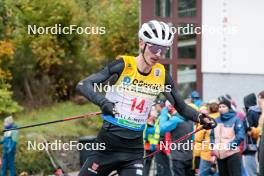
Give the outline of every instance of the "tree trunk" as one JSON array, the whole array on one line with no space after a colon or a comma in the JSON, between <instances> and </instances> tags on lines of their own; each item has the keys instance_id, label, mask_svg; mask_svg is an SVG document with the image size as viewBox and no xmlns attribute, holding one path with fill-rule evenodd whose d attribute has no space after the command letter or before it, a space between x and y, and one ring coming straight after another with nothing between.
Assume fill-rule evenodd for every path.
<instances>
[{"instance_id":1,"label":"tree trunk","mask_svg":"<svg viewBox=\"0 0 264 176\"><path fill-rule=\"evenodd\" d=\"M26 95L29 99L31 101L33 101L33 97L29 83L28 79L29 78L25 77L24 82L24 87Z\"/></svg>"}]
</instances>

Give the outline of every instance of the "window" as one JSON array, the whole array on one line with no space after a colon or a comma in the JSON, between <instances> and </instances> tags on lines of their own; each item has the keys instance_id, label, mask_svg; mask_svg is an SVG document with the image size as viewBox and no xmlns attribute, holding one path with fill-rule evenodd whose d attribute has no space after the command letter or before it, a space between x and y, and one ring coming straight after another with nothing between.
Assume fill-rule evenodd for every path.
<instances>
[{"instance_id":1,"label":"window","mask_svg":"<svg viewBox=\"0 0 264 176\"><path fill-rule=\"evenodd\" d=\"M169 51L166 53L165 58L168 59L172 59L172 55L171 51L172 53L172 48L170 47Z\"/></svg>"},{"instance_id":2,"label":"window","mask_svg":"<svg viewBox=\"0 0 264 176\"><path fill-rule=\"evenodd\" d=\"M151 19L154 19L166 22L171 26L172 31L176 34L175 36L173 45L166 55L166 57L160 61L170 73L179 92L184 99L194 90L202 92L202 81L203 79L201 71L201 16L202 18L201 10L203 1L191 0L141 0L141 13L142 11L141 20L143 23Z\"/></svg>"},{"instance_id":3,"label":"window","mask_svg":"<svg viewBox=\"0 0 264 176\"><path fill-rule=\"evenodd\" d=\"M178 16L181 17L195 17L196 15L196 0L178 0Z\"/></svg>"},{"instance_id":4,"label":"window","mask_svg":"<svg viewBox=\"0 0 264 176\"><path fill-rule=\"evenodd\" d=\"M156 16L163 17L170 17L171 15L171 0L155 0L155 12Z\"/></svg>"},{"instance_id":5,"label":"window","mask_svg":"<svg viewBox=\"0 0 264 176\"><path fill-rule=\"evenodd\" d=\"M181 59L187 58L190 59L195 59L196 57L196 35L195 33L197 29L195 25L193 24L180 24L178 28L177 26L178 31L177 31L179 35L178 40L178 58Z\"/></svg>"},{"instance_id":6,"label":"window","mask_svg":"<svg viewBox=\"0 0 264 176\"><path fill-rule=\"evenodd\" d=\"M194 65L179 65L177 71L177 72L178 90L180 95L184 98L187 98L190 93L194 90L196 90L196 79L197 81L196 72L196 66Z\"/></svg>"}]
</instances>

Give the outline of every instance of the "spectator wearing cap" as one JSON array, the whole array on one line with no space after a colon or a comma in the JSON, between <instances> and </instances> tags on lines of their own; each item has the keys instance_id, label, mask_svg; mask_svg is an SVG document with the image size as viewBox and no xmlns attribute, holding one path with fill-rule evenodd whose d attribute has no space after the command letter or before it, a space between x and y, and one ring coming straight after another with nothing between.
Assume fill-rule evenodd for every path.
<instances>
[{"instance_id":1,"label":"spectator wearing cap","mask_svg":"<svg viewBox=\"0 0 264 176\"><path fill-rule=\"evenodd\" d=\"M160 138L160 142L169 143L171 142L171 136L170 132L175 129L178 124L184 121L183 119L178 118L178 114L176 114L176 110L170 104L167 100L161 110L158 118L159 118ZM167 176L171 176L172 174L170 166L170 160L169 156L170 154L170 150L168 149L164 149L163 151L157 154L156 155L157 175L157 176L161 176L165 175ZM159 112L159 106L156 105L156 108Z\"/></svg>"},{"instance_id":2,"label":"spectator wearing cap","mask_svg":"<svg viewBox=\"0 0 264 176\"><path fill-rule=\"evenodd\" d=\"M232 95L226 94L225 95L218 98L225 99L231 102L231 108L236 112L236 116L244 123L246 122L245 119L246 121L246 116L244 112L243 111L239 111L237 110L237 106L235 100L230 96ZM239 148L240 150L240 151L241 156L244 150L245 146L245 144L243 140L240 144ZM242 163L242 175L244 176L248 176L248 174L243 162ZM254 102L249 102L252 103Z\"/></svg>"},{"instance_id":3,"label":"spectator wearing cap","mask_svg":"<svg viewBox=\"0 0 264 176\"><path fill-rule=\"evenodd\" d=\"M200 108L201 107L203 103L199 94L197 91L192 91L189 97L191 98L191 102L196 105L197 108Z\"/></svg>"},{"instance_id":4,"label":"spectator wearing cap","mask_svg":"<svg viewBox=\"0 0 264 176\"><path fill-rule=\"evenodd\" d=\"M156 110L158 114L160 114L162 110L165 106L166 99L158 99L156 100L154 105Z\"/></svg>"},{"instance_id":5,"label":"spectator wearing cap","mask_svg":"<svg viewBox=\"0 0 264 176\"><path fill-rule=\"evenodd\" d=\"M217 162L220 176L229 176L233 175L238 176L242 175L241 167L242 168L240 151L238 146L244 139L244 127L242 121L236 116L236 112L232 109L230 101L222 97L219 97L219 107L220 117L216 118L216 122L219 124L211 131L210 140L213 145L213 156L217 157Z\"/></svg>"},{"instance_id":6,"label":"spectator wearing cap","mask_svg":"<svg viewBox=\"0 0 264 176\"><path fill-rule=\"evenodd\" d=\"M14 131L8 131L4 133L4 137L3 138L0 142L3 146L2 157L2 167L1 174L2 176L6 176L7 174L7 168L9 168L10 172L10 176L15 176L15 155L16 151L17 137L18 133L17 130L12 130ZM4 118L4 128L7 129L15 128L17 126L14 124L13 117L11 116Z\"/></svg>"},{"instance_id":7,"label":"spectator wearing cap","mask_svg":"<svg viewBox=\"0 0 264 176\"><path fill-rule=\"evenodd\" d=\"M164 99L157 99L154 104L155 110L157 114L157 119L156 117L154 125L148 124L145 133L144 137L145 136L151 137L151 140L149 137L148 142L149 140L151 144L149 150L151 151L147 154L154 152L153 151L157 150L158 143L165 140L165 137L164 130L161 136L161 129L160 122L161 124L161 119L163 116L165 110L167 109L165 105L166 100ZM166 153L161 152L155 155L156 159L155 161L157 166L157 176L166 175L170 176L172 175L170 167L170 160L167 154L167 151L164 152ZM150 156L145 162L144 171L143 175L146 176L148 175L150 166L150 158L151 160ZM162 121L163 123L163 118Z\"/></svg>"}]
</instances>

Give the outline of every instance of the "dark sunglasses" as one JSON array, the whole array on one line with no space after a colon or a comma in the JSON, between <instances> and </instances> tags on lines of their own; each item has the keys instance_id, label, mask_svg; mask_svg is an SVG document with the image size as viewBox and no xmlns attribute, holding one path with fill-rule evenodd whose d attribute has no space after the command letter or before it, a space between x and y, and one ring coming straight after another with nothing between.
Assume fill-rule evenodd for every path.
<instances>
[{"instance_id":1,"label":"dark sunglasses","mask_svg":"<svg viewBox=\"0 0 264 176\"><path fill-rule=\"evenodd\" d=\"M152 54L156 54L160 52L161 55L164 55L168 52L169 48L170 47L163 46L152 44L147 43L149 49Z\"/></svg>"}]
</instances>

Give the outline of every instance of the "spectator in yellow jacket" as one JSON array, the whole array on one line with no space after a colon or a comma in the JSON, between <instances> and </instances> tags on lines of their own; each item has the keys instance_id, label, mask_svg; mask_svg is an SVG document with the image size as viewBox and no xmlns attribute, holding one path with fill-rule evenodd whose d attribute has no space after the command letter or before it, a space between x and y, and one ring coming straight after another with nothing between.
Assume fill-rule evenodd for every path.
<instances>
[{"instance_id":1,"label":"spectator in yellow jacket","mask_svg":"<svg viewBox=\"0 0 264 176\"><path fill-rule=\"evenodd\" d=\"M192 163L193 162L192 166L193 172L198 173L199 168L200 156L201 147L200 143L196 143L195 140L195 136L197 135L194 135L194 142L193 146L194 144L193 153L193 159ZM185 103L189 105L189 106L197 111L199 111L200 110L198 106L194 104L192 99L190 95L185 101ZM194 125L194 129L196 129L200 127L200 125L201 124L197 123Z\"/></svg>"},{"instance_id":2,"label":"spectator in yellow jacket","mask_svg":"<svg viewBox=\"0 0 264 176\"><path fill-rule=\"evenodd\" d=\"M197 135L195 137L195 141L201 145L200 159L199 170L199 176L204 176L213 175L213 173L211 169L212 167L212 160L210 146L209 148L210 142L210 134L211 130L202 130L201 132L197 133ZM219 111L219 107L217 102L211 102L207 104L208 109L208 113L210 117L216 118L220 116Z\"/></svg>"},{"instance_id":3,"label":"spectator in yellow jacket","mask_svg":"<svg viewBox=\"0 0 264 176\"><path fill-rule=\"evenodd\" d=\"M194 136L194 141L193 158L193 167L195 171L196 174L200 173L199 172L200 159L202 147L202 143L199 143L201 142L196 140L199 139L200 134L204 133L201 131L197 133ZM192 104L190 106L192 105L196 107L197 107L197 108L201 113L208 114L208 110L206 105L203 105L199 108L196 106ZM201 125L197 123L196 122L195 129L200 128Z\"/></svg>"}]
</instances>

